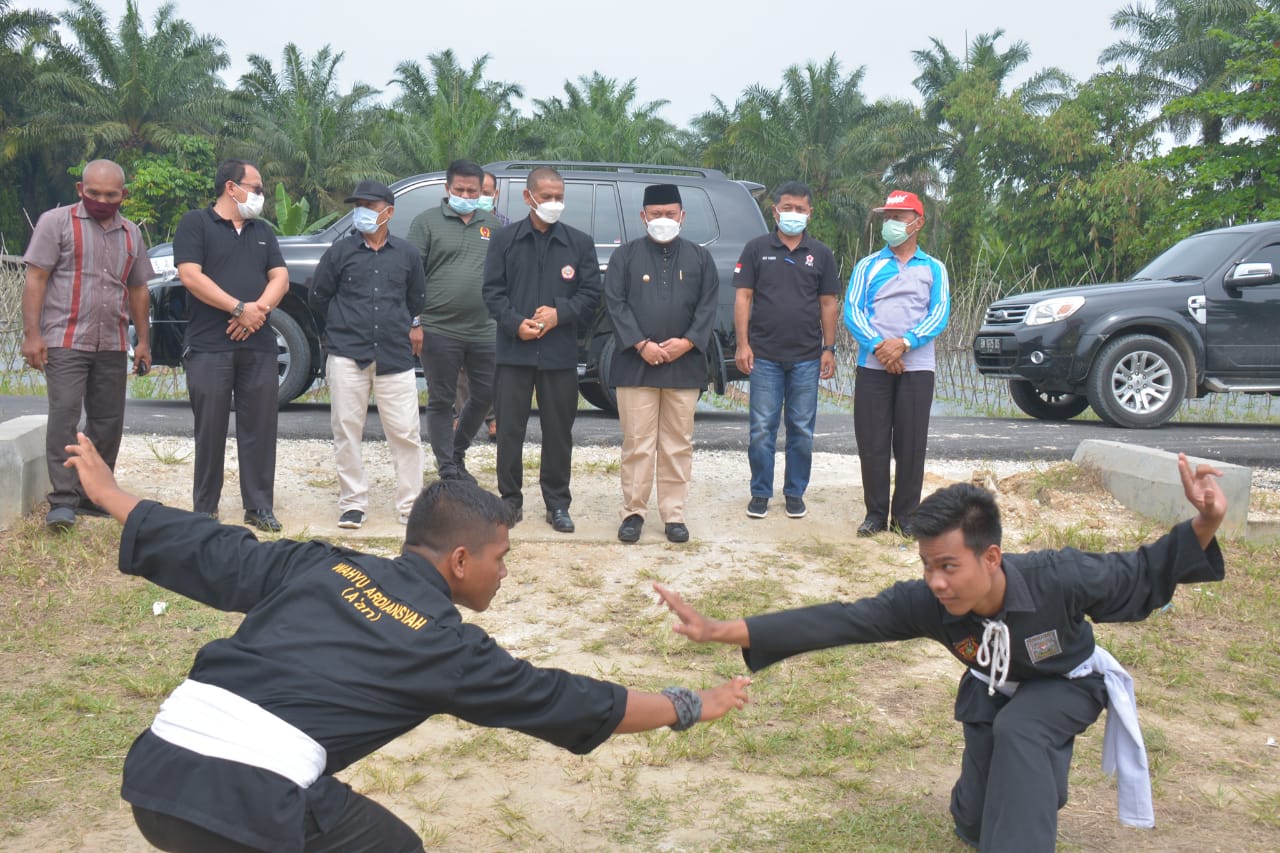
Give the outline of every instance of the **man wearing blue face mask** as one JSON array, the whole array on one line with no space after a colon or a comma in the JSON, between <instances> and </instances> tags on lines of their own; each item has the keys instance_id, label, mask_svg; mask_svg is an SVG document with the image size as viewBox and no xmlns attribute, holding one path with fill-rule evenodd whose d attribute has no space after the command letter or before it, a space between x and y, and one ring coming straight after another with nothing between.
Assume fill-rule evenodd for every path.
<instances>
[{"instance_id":1,"label":"man wearing blue face mask","mask_svg":"<svg viewBox=\"0 0 1280 853\"><path fill-rule=\"evenodd\" d=\"M479 208L484 173L480 166L470 160L455 160L446 169L446 195L439 205L416 216L409 230L409 239L421 253L425 270L427 294L421 317L423 329L422 361L429 394L426 416L427 433L440 479L460 479L475 483L475 479L466 469L464 456L492 403L496 352L496 326L482 298L484 266L491 239L500 226L492 213ZM466 375L468 397L453 419L459 373Z\"/></svg>"},{"instance_id":2,"label":"man wearing blue face mask","mask_svg":"<svg viewBox=\"0 0 1280 853\"><path fill-rule=\"evenodd\" d=\"M746 512L751 518L765 518L773 492L775 447L779 423L785 413L786 430L784 496L787 517L800 519L808 512L803 498L810 476L819 379L830 379L835 373L835 334L839 303L839 288L833 251L808 233L807 226L812 210L812 194L805 184L792 180L781 185L774 193L775 232L755 238L746 244L734 272L737 369L750 377L749 432L748 458L751 470L751 496Z\"/></svg>"},{"instance_id":3,"label":"man wearing blue face mask","mask_svg":"<svg viewBox=\"0 0 1280 853\"><path fill-rule=\"evenodd\" d=\"M923 204L913 192L893 191L876 213L883 213L882 236L887 246L856 264L845 299L844 320L859 346L854 401L854 429L860 461L866 514L856 534L867 537L891 527L906 537L911 537L911 519L921 499L930 408L933 400L935 369L934 339L946 328L949 317L949 280L945 265L918 248L918 236L925 222ZM890 457L896 465L892 502L890 498Z\"/></svg>"},{"instance_id":4,"label":"man wearing blue face mask","mask_svg":"<svg viewBox=\"0 0 1280 853\"><path fill-rule=\"evenodd\" d=\"M425 286L421 257L412 243L391 236L387 227L395 213L393 192L384 184L365 179L345 201L356 204L353 214L354 233L336 241L321 258L308 297L312 307L325 321L326 374L331 396L331 416L340 491L338 527L360 529L367 515L369 490L363 467L361 448L369 398L372 391L397 477L396 505L399 521L404 524L422 485L423 464L414 359L423 342L417 316L423 307Z\"/></svg>"}]
</instances>

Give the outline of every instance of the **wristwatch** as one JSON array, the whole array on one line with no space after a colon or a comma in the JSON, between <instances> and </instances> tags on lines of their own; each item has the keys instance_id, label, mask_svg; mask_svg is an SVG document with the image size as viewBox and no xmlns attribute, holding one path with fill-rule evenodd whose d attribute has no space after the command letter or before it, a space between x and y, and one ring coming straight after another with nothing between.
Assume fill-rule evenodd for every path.
<instances>
[{"instance_id":1,"label":"wristwatch","mask_svg":"<svg viewBox=\"0 0 1280 853\"><path fill-rule=\"evenodd\" d=\"M822 345L822 351L826 352L830 352L834 355L837 351L836 345L833 344L829 345Z\"/></svg>"},{"instance_id":2,"label":"wristwatch","mask_svg":"<svg viewBox=\"0 0 1280 853\"><path fill-rule=\"evenodd\" d=\"M232 317L238 318L242 316L245 306L243 301L238 301L231 311Z\"/></svg>"},{"instance_id":3,"label":"wristwatch","mask_svg":"<svg viewBox=\"0 0 1280 853\"><path fill-rule=\"evenodd\" d=\"M905 349L904 351L910 351L912 347L910 340L903 335L902 339Z\"/></svg>"},{"instance_id":4,"label":"wristwatch","mask_svg":"<svg viewBox=\"0 0 1280 853\"><path fill-rule=\"evenodd\" d=\"M421 319L419 316L415 316L411 322L411 328L420 328L421 324Z\"/></svg>"}]
</instances>

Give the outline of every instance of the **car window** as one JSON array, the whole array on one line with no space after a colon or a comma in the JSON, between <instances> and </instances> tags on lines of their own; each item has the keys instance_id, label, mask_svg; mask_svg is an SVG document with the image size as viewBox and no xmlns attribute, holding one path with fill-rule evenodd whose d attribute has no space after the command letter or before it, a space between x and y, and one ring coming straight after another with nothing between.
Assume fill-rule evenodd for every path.
<instances>
[{"instance_id":1,"label":"car window","mask_svg":"<svg viewBox=\"0 0 1280 853\"><path fill-rule=\"evenodd\" d=\"M592 233L594 204L593 200L594 190L594 185L589 183L575 182L565 182L565 209L561 219L564 223L587 233Z\"/></svg>"},{"instance_id":2,"label":"car window","mask_svg":"<svg viewBox=\"0 0 1280 853\"><path fill-rule=\"evenodd\" d=\"M413 220L424 211L439 205L444 196L444 182L440 180L414 186L396 196L395 214L389 226L390 233L395 237L406 238Z\"/></svg>"},{"instance_id":3,"label":"car window","mask_svg":"<svg viewBox=\"0 0 1280 853\"><path fill-rule=\"evenodd\" d=\"M599 246L620 246L624 240L617 190L612 184L602 184L596 186L596 199L594 227L592 232L595 244Z\"/></svg>"},{"instance_id":4,"label":"car window","mask_svg":"<svg viewBox=\"0 0 1280 853\"><path fill-rule=\"evenodd\" d=\"M1219 267L1225 257L1233 256L1248 239L1247 235L1236 233L1208 233L1185 239L1167 250L1136 273L1131 280L1158 280L1178 276L1191 276L1203 278Z\"/></svg>"},{"instance_id":5,"label":"car window","mask_svg":"<svg viewBox=\"0 0 1280 853\"><path fill-rule=\"evenodd\" d=\"M685 217L680 236L693 242L705 245L717 239L719 235L718 225L712 204L705 189L696 186L680 185L679 190ZM620 183L624 215L634 236L643 236L644 231L640 216L643 206L643 195L646 184L635 182Z\"/></svg>"},{"instance_id":6,"label":"car window","mask_svg":"<svg viewBox=\"0 0 1280 853\"><path fill-rule=\"evenodd\" d=\"M1274 272L1280 273L1280 244L1271 244L1249 252L1245 260L1252 262L1261 262L1270 263Z\"/></svg>"}]
</instances>

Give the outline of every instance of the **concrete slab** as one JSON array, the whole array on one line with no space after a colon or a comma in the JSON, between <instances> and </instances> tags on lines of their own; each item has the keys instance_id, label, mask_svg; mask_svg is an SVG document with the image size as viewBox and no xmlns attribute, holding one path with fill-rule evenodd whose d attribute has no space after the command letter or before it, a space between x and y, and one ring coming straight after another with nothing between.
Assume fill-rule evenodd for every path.
<instances>
[{"instance_id":1,"label":"concrete slab","mask_svg":"<svg viewBox=\"0 0 1280 853\"><path fill-rule=\"evenodd\" d=\"M0 422L0 485L0 528L6 527L14 520L30 512L37 504L46 499L50 486L45 454L45 441L47 417L43 415L28 415Z\"/></svg>"},{"instance_id":2,"label":"concrete slab","mask_svg":"<svg viewBox=\"0 0 1280 853\"><path fill-rule=\"evenodd\" d=\"M1079 443L1072 462L1097 469L1105 485L1114 497L1127 507L1146 516L1171 524L1190 518L1194 513L1186 500L1177 468L1177 454L1126 443L1101 440L1087 440ZM1192 466L1202 463L1210 464L1222 472L1219 483L1227 499L1228 509L1220 530L1225 536L1238 537L1246 535L1252 468L1189 456Z\"/></svg>"}]
</instances>

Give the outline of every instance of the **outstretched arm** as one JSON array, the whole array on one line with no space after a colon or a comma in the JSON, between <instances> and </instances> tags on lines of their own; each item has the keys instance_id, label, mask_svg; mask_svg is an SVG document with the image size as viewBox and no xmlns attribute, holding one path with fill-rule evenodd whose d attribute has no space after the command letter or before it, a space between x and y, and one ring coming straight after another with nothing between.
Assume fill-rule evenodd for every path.
<instances>
[{"instance_id":1,"label":"outstretched arm","mask_svg":"<svg viewBox=\"0 0 1280 853\"><path fill-rule=\"evenodd\" d=\"M746 648L750 646L749 634L745 619L726 621L715 620L706 618L689 605L675 592L655 583L653 587L662 601L679 618L680 622L672 626L674 631L698 643L717 642Z\"/></svg>"},{"instance_id":2,"label":"outstretched arm","mask_svg":"<svg viewBox=\"0 0 1280 853\"><path fill-rule=\"evenodd\" d=\"M661 693L650 693L628 690L625 714L613 734L623 734L647 731L677 723L678 717L674 701ZM750 677L738 676L714 688L696 691L701 703L701 712L696 721L706 722L718 719L732 709L741 709L748 701L746 689L751 682Z\"/></svg>"},{"instance_id":3,"label":"outstretched arm","mask_svg":"<svg viewBox=\"0 0 1280 853\"><path fill-rule=\"evenodd\" d=\"M1192 472L1189 460L1183 452L1178 455L1178 468L1187 499L1198 513L1191 523L1201 547L1207 549L1226 514L1227 506L1226 497L1216 479L1221 476L1221 472L1212 466L1201 464Z\"/></svg>"},{"instance_id":4,"label":"outstretched arm","mask_svg":"<svg viewBox=\"0 0 1280 853\"><path fill-rule=\"evenodd\" d=\"M101 457L92 442L82 433L77 433L77 444L65 446L69 457L63 465L76 470L83 489L90 500L105 510L119 523L124 524L129 514L141 500L120 488L116 482L112 471Z\"/></svg>"}]
</instances>

